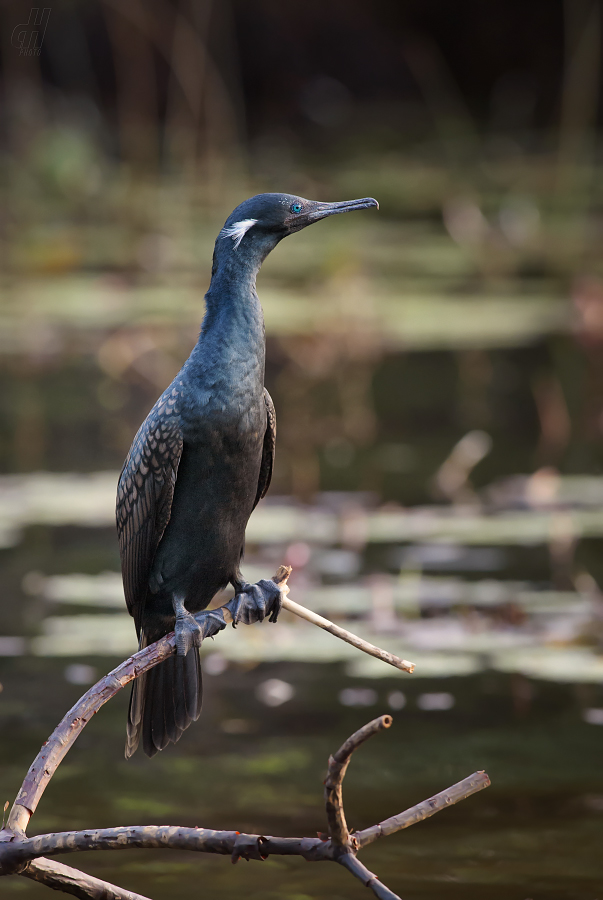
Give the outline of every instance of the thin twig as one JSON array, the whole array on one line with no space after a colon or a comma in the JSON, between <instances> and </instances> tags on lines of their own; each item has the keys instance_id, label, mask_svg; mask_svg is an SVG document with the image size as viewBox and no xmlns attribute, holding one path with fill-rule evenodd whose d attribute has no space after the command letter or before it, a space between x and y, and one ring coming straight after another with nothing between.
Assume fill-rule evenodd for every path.
<instances>
[{"instance_id":1,"label":"thin twig","mask_svg":"<svg viewBox=\"0 0 603 900\"><path fill-rule=\"evenodd\" d=\"M280 586L282 585L282 608L315 625L362 651L400 670L410 673L414 672L415 664L407 660L402 659L376 646L290 599L287 595L289 589L287 582L292 570L291 566L280 566L272 580ZM219 608L223 612L226 620L230 622L230 613L224 606Z\"/></svg>"},{"instance_id":2,"label":"thin twig","mask_svg":"<svg viewBox=\"0 0 603 900\"><path fill-rule=\"evenodd\" d=\"M288 598L284 596L281 607L315 625L366 653L398 669L410 673L414 673L415 663L400 658L374 645ZM291 567L280 567L277 577L281 574L281 570L288 569L290 574Z\"/></svg>"},{"instance_id":3,"label":"thin twig","mask_svg":"<svg viewBox=\"0 0 603 900\"><path fill-rule=\"evenodd\" d=\"M126 890L58 862L40 857L29 863L19 874L45 885L52 889L68 893L83 900L150 900L140 894Z\"/></svg>"},{"instance_id":4,"label":"thin twig","mask_svg":"<svg viewBox=\"0 0 603 900\"><path fill-rule=\"evenodd\" d=\"M283 608L306 620L366 653L405 672L413 673L416 664L407 660L403 659L376 646L293 601L285 597L282 602Z\"/></svg>"},{"instance_id":5,"label":"thin twig","mask_svg":"<svg viewBox=\"0 0 603 900\"><path fill-rule=\"evenodd\" d=\"M380 900L402 900L399 896L393 892L382 883L375 874L370 871L353 853L344 853L337 858L337 862L344 866L347 869L367 887L369 887Z\"/></svg>"},{"instance_id":6,"label":"thin twig","mask_svg":"<svg viewBox=\"0 0 603 900\"><path fill-rule=\"evenodd\" d=\"M349 835L343 807L342 790L342 784L352 753L367 739L382 730L391 727L392 717L388 715L383 715L365 725L346 740L336 753L330 756L324 794L328 822L331 839L336 846L343 847L349 845Z\"/></svg>"},{"instance_id":7,"label":"thin twig","mask_svg":"<svg viewBox=\"0 0 603 900\"><path fill-rule=\"evenodd\" d=\"M359 848L363 848L380 837L395 833L427 818L443 809L460 801L488 787L491 783L488 775L483 771L479 771L443 791L397 815L387 819L378 824L358 832L354 836Z\"/></svg>"}]
</instances>

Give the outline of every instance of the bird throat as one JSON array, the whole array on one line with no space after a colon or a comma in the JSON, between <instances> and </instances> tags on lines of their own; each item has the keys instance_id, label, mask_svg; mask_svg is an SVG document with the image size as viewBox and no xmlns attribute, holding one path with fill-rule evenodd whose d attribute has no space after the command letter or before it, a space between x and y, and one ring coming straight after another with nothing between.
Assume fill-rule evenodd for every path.
<instances>
[{"instance_id":1,"label":"bird throat","mask_svg":"<svg viewBox=\"0 0 603 900\"><path fill-rule=\"evenodd\" d=\"M263 395L265 352L265 336L263 312L256 290L255 282L259 264L252 265L248 255L239 257L231 252L231 256L220 260L213 274L210 286L205 297L206 309L198 341L185 367L197 386L199 404L205 408L216 407L231 414L246 414L247 409L256 407Z\"/></svg>"}]
</instances>

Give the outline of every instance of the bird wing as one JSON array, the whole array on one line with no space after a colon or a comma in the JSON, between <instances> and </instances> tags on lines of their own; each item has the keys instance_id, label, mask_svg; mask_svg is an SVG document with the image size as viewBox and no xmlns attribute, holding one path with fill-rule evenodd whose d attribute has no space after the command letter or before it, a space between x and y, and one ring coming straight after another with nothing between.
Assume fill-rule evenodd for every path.
<instances>
[{"instance_id":1,"label":"bird wing","mask_svg":"<svg viewBox=\"0 0 603 900\"><path fill-rule=\"evenodd\" d=\"M271 481L274 463L276 436L276 415L274 405L271 396L264 387L264 401L266 406L267 418L266 430L264 437L263 450L257 492L254 504L254 508L267 492Z\"/></svg>"},{"instance_id":2,"label":"bird wing","mask_svg":"<svg viewBox=\"0 0 603 900\"><path fill-rule=\"evenodd\" d=\"M124 589L128 610L134 618L139 637L150 569L157 547L169 521L178 468L182 453L183 441L179 415L180 396L179 385L172 384L159 399L138 431L125 462L118 483L116 513Z\"/></svg>"}]
</instances>

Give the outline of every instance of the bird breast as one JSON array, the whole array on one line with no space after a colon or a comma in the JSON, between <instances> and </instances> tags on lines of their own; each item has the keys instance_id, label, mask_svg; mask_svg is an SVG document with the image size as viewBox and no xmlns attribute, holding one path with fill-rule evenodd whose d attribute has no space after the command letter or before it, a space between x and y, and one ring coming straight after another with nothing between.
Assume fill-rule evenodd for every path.
<instances>
[{"instance_id":1,"label":"bird breast","mask_svg":"<svg viewBox=\"0 0 603 900\"><path fill-rule=\"evenodd\" d=\"M227 440L245 444L249 441L253 443L262 436L265 429L265 411L263 399L263 386L260 381L259 387L244 378L233 383L231 379L221 378L207 384L199 384L191 391L186 392L186 400L181 410L181 421L184 441L189 444L221 442Z\"/></svg>"}]
</instances>

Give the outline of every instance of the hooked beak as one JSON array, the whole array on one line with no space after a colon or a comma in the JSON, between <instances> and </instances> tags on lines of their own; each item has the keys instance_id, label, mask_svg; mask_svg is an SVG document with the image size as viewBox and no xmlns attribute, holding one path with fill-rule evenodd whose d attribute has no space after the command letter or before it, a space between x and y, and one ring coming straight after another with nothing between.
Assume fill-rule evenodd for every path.
<instances>
[{"instance_id":1,"label":"hooked beak","mask_svg":"<svg viewBox=\"0 0 603 900\"><path fill-rule=\"evenodd\" d=\"M307 224L315 222L329 216L350 211L364 209L372 207L380 208L378 202L372 198L364 198L354 200L329 203L317 203L315 207L307 215Z\"/></svg>"}]
</instances>

